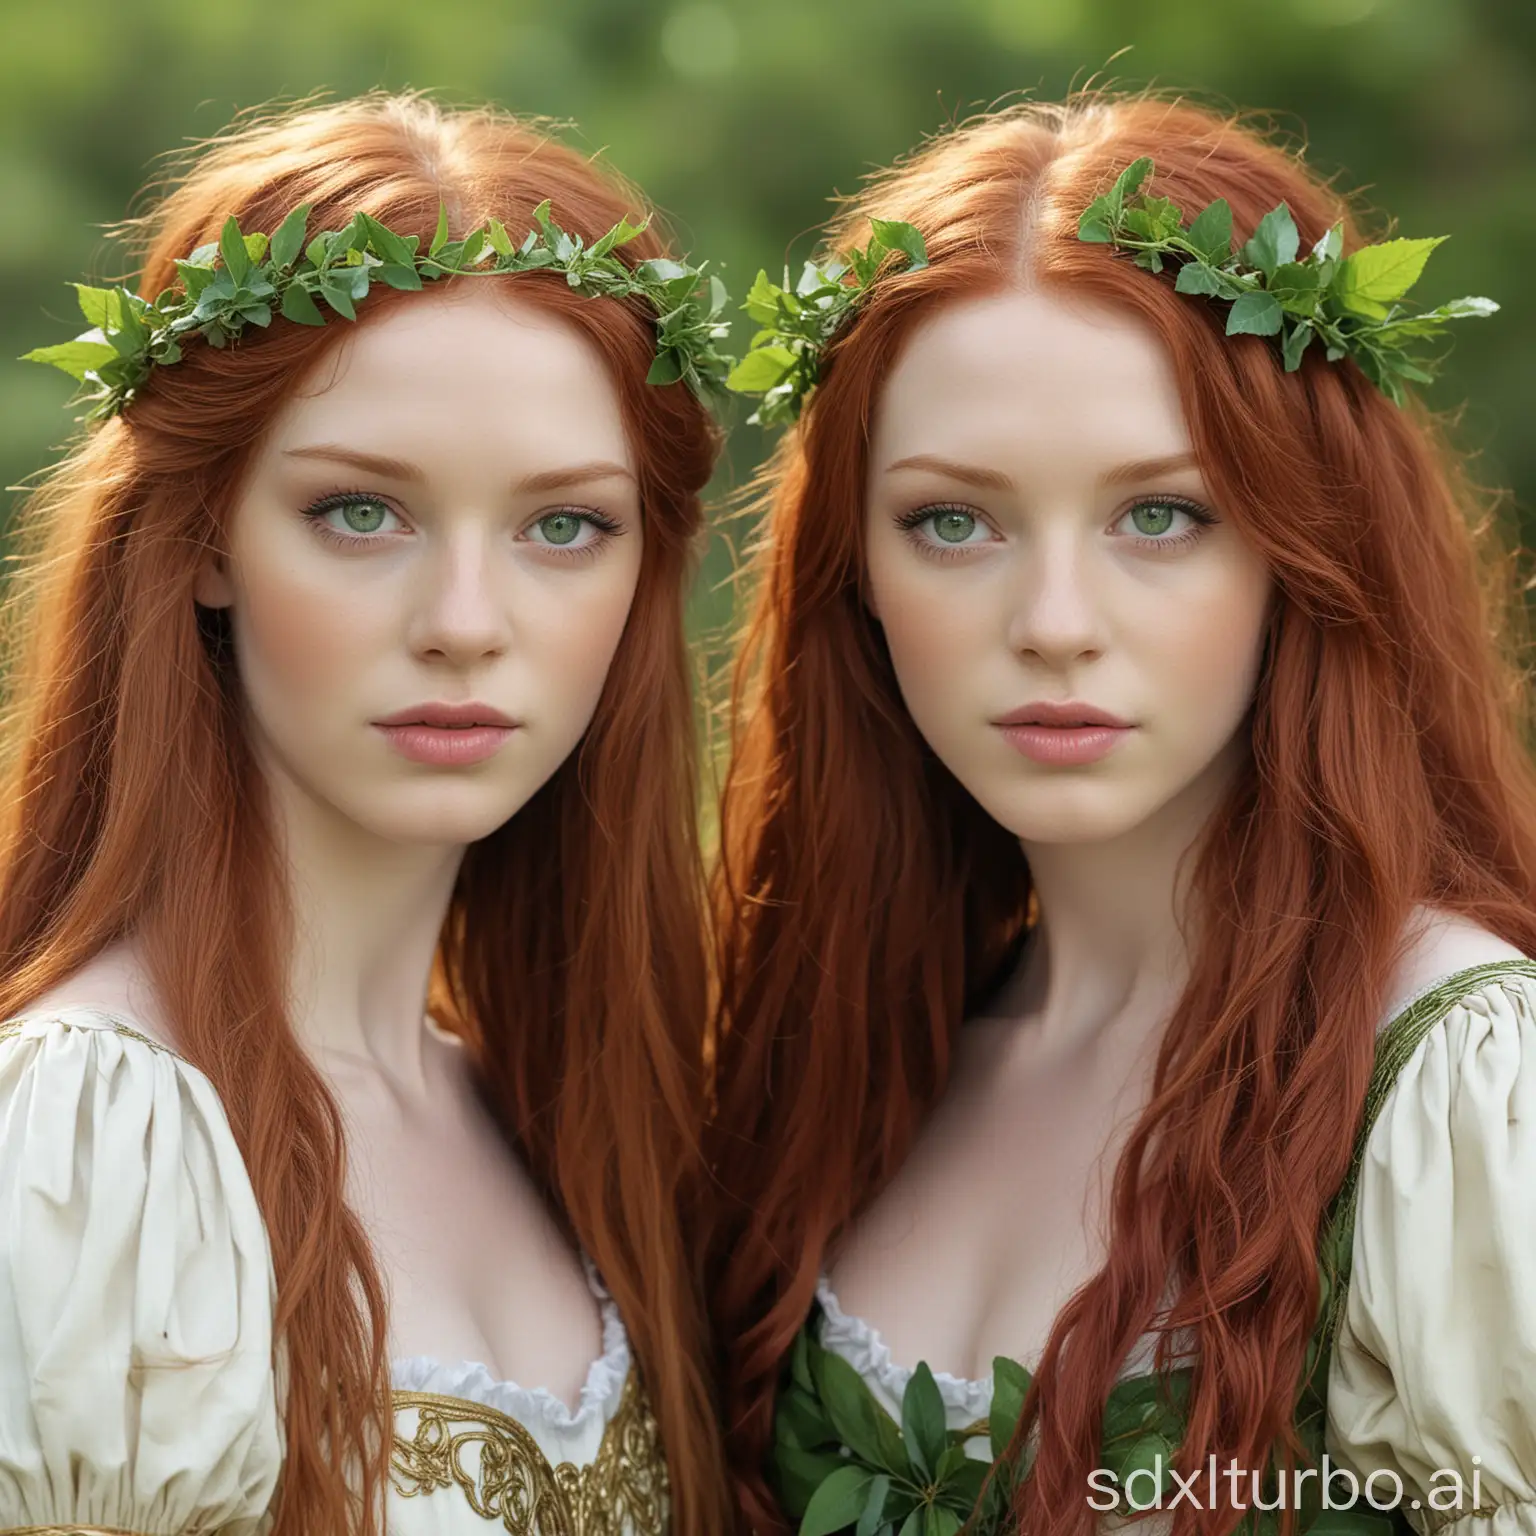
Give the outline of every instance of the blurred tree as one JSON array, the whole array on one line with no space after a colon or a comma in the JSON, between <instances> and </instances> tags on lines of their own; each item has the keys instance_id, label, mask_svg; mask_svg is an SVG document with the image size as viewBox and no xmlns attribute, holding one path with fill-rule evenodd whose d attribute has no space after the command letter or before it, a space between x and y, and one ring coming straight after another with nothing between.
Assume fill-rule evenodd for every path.
<instances>
[{"instance_id":1,"label":"blurred tree","mask_svg":"<svg viewBox=\"0 0 1536 1536\"><path fill-rule=\"evenodd\" d=\"M637 179L668 211L685 245L722 265L739 292L759 267L808 253L831 196L944 125L1021 91L1053 96L1093 75L1176 88L1273 115L1276 129L1394 216L1404 234L1453 232L1425 285L1425 299L1484 292L1505 305L1494 321L1465 327L1432 400L1447 410L1465 402L1458 432L1485 483L1511 487L1524 509L1536 499L1536 436L1519 425L1536 407L1536 378L1527 361L1536 332L1536 299L1519 278L1536 243L1536 8L1526 0L1273 0L1265 6L1220 5L1204 0L858 0L749 4L744 0L440 0L428 6L401 0L271 0L259 7L171 0L0 0L0 360L74 331L68 280L118 275L124 262L102 235L154 173L156 156L222 129L238 110L278 99L413 86L574 121L573 137ZM0 482L11 486L45 465L68 432L67 380L28 365L0 361ZM728 616L727 556L715 549L695 604L696 622L710 626ZM755 429L737 429L727 480L746 479L767 447Z\"/></svg>"}]
</instances>

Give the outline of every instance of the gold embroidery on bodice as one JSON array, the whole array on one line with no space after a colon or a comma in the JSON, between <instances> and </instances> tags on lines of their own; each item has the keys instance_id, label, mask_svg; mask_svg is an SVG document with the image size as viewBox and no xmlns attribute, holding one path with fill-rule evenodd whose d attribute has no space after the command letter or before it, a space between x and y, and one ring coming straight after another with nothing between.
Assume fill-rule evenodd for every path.
<instances>
[{"instance_id":1,"label":"gold embroidery on bodice","mask_svg":"<svg viewBox=\"0 0 1536 1536\"><path fill-rule=\"evenodd\" d=\"M389 1479L398 1497L426 1496L455 1486L479 1517L498 1522L512 1536L664 1536L668 1510L666 1469L653 1416L632 1368L613 1419L606 1426L596 1458L590 1465L551 1464L527 1429L508 1415L469 1400L418 1392L393 1392L394 1410L416 1409L419 1421L411 1439L395 1430Z\"/></svg>"}]
</instances>

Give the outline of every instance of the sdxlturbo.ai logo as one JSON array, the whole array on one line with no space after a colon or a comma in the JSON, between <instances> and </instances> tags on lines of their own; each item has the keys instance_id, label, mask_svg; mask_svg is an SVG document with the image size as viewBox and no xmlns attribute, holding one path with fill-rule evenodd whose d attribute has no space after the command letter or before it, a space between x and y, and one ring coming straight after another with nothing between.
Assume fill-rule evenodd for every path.
<instances>
[{"instance_id":1,"label":"sdxlturbo.ai logo","mask_svg":"<svg viewBox=\"0 0 1536 1536\"><path fill-rule=\"evenodd\" d=\"M1241 1468L1234 1459L1223 1472L1212 1455L1206 1468L1181 1474L1158 1454L1150 1465L1134 1468L1121 1484L1114 1471L1102 1468L1090 1473L1088 1505L1097 1512L1139 1512L1151 1509L1173 1509L1186 1502L1191 1508L1271 1511L1288 1508L1301 1509L1309 1502L1327 1511L1355 1508L1363 1495L1366 1504L1376 1511L1389 1511L1402 1504L1405 1490L1400 1475L1390 1468L1378 1468L1361 1480L1350 1468L1334 1465L1325 1453L1320 1467L1293 1469L1288 1476ZM1425 1490L1425 1499L1408 1499L1406 1508L1474 1514L1481 1505L1480 1456L1473 1456L1470 1482L1455 1469L1436 1469ZM1306 1490L1310 1479L1319 1479L1318 1489Z\"/></svg>"}]
</instances>

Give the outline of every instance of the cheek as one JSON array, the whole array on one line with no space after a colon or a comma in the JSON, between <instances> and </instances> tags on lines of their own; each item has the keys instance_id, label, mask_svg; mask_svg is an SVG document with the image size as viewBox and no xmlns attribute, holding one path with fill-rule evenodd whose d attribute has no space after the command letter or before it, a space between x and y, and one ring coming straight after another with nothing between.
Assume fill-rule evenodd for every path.
<instances>
[{"instance_id":1,"label":"cheek","mask_svg":"<svg viewBox=\"0 0 1536 1536\"><path fill-rule=\"evenodd\" d=\"M988 589L996 575L979 560L967 570L960 565L932 566L920 563L905 550L892 551L875 544L868 553L868 582L871 608L881 626L902 693L915 717L928 713L925 707L956 703L955 684L980 657L989 637L1000 633L995 613L999 599Z\"/></svg>"},{"instance_id":2,"label":"cheek","mask_svg":"<svg viewBox=\"0 0 1536 1536\"><path fill-rule=\"evenodd\" d=\"M1193 726L1192 734L1206 746L1208 736L1224 741L1239 724L1253 698L1268 618L1271 588L1266 573L1246 564L1210 572L1207 579L1189 585L1174 603L1160 603L1156 614L1148 613L1139 637L1127 636L1122 642L1140 651L1146 665L1155 667L1159 675L1158 689Z\"/></svg>"},{"instance_id":3,"label":"cheek","mask_svg":"<svg viewBox=\"0 0 1536 1536\"><path fill-rule=\"evenodd\" d=\"M395 600L360 572L355 579L337 579L336 569L316 570L301 556L288 559L258 550L243 552L239 562L240 587L236 605L236 646L241 674L257 708L266 700L279 697L290 705L343 695L385 643L389 611Z\"/></svg>"},{"instance_id":4,"label":"cheek","mask_svg":"<svg viewBox=\"0 0 1536 1536\"><path fill-rule=\"evenodd\" d=\"M513 623L520 636L513 649L521 652L552 712L564 718L589 717L601 692L632 607L640 570L640 539L629 536L591 568L557 573L538 584L537 596Z\"/></svg>"}]
</instances>

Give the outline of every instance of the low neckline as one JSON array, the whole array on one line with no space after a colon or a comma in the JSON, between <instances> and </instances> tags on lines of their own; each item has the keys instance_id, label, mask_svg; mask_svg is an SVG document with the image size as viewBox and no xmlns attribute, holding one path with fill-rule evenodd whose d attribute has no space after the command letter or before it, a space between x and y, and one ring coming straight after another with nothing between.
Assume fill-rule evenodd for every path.
<instances>
[{"instance_id":1,"label":"low neckline","mask_svg":"<svg viewBox=\"0 0 1536 1536\"><path fill-rule=\"evenodd\" d=\"M615 1303L586 1254L579 1255L590 1289L600 1305L603 1350L589 1362L574 1408L547 1386L525 1386L516 1380L495 1377L483 1362L467 1360L449 1361L433 1355L391 1355L388 1362L392 1393L428 1393L472 1404L521 1420L525 1415L506 1406L511 1403L526 1404L535 1411L543 1426L565 1433L580 1427L593 1412L607 1420L617 1405L632 1364L628 1336ZM86 1003L16 1014L0 1023L0 1037L19 1032L30 1019L58 1020L67 1024L90 1020L86 1027L131 1039L173 1060L208 1081L202 1070L169 1044L144 1033L116 1011ZM446 1042L458 1040L442 1031L428 1015L424 1018L430 1033ZM443 1382L453 1382L454 1390L447 1390Z\"/></svg>"},{"instance_id":2,"label":"low neckline","mask_svg":"<svg viewBox=\"0 0 1536 1536\"><path fill-rule=\"evenodd\" d=\"M826 1269L818 1277L815 1300L822 1311L817 1341L863 1373L868 1373L899 1400L916 1367L898 1363L880 1330L866 1318L844 1311ZM1376 1034L1378 1044L1428 1001L1440 1002L1452 992L1463 998L1512 974L1536 981L1536 962L1528 957L1503 957L1451 970L1418 988L1393 1009ZM979 1398L983 1414L994 1390L993 1374L976 1379L928 1367L947 1407L969 1412ZM1150 1328L1134 1342L1117 1374L1117 1380L1151 1371L1158 1331ZM1025 1368L1032 1372L1041 1352L1036 1351ZM1012 1356L1023 1365L1025 1357Z\"/></svg>"}]
</instances>

